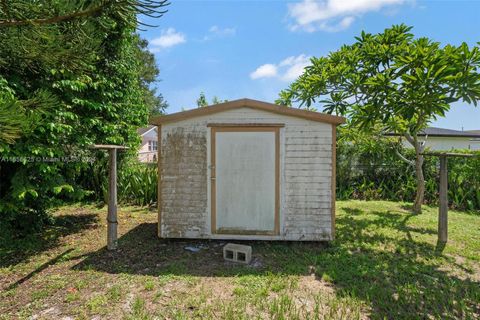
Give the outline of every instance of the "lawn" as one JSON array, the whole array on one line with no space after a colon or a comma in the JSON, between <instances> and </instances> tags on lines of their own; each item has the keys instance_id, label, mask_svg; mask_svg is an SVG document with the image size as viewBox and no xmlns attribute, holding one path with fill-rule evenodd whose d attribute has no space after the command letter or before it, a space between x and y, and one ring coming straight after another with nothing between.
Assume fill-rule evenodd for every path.
<instances>
[{"instance_id":1,"label":"lawn","mask_svg":"<svg viewBox=\"0 0 480 320\"><path fill-rule=\"evenodd\" d=\"M106 236L105 209L92 206L70 206L60 208L55 214L55 224L44 232L25 239L10 240L8 232L0 232L0 319L151 319L225 318L230 319L311 319L401 319L452 318L475 319L480 317L480 213L449 212L449 243L444 247L436 245L437 208L425 207L425 213L417 216L409 213L407 203L347 201L337 203L337 239L331 245L316 243L252 242L254 257L252 265L245 266L224 262L221 253L224 242L210 241L160 240L156 238L156 212L130 206L119 210L119 251L110 253L105 250ZM191 245L203 248L198 252L189 252L183 248Z\"/></svg>"}]
</instances>

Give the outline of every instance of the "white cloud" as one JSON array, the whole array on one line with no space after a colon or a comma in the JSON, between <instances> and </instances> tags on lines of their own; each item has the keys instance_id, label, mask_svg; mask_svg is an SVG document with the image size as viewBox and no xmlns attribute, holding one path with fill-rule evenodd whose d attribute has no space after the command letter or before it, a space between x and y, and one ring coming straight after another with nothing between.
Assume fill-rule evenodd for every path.
<instances>
[{"instance_id":1,"label":"white cloud","mask_svg":"<svg viewBox=\"0 0 480 320\"><path fill-rule=\"evenodd\" d=\"M204 36L203 40L205 41L210 40L213 38L230 37L235 35L236 33L236 28L230 27L222 28L216 25L214 25L209 28L208 33L208 34Z\"/></svg>"},{"instance_id":2,"label":"white cloud","mask_svg":"<svg viewBox=\"0 0 480 320\"><path fill-rule=\"evenodd\" d=\"M249 75L251 79L270 78L276 78L288 82L292 81L299 77L304 71L304 68L310 64L310 58L304 54L300 54L302 55L288 57L277 64L265 64L259 67L253 72Z\"/></svg>"},{"instance_id":3,"label":"white cloud","mask_svg":"<svg viewBox=\"0 0 480 320\"><path fill-rule=\"evenodd\" d=\"M301 29L310 32L321 30L331 32L341 31L349 27L355 21L356 17L368 12L374 11L378 11L387 7L404 4L413 0L304 0L301 2L288 5L288 16L295 21L290 27L291 30L297 30Z\"/></svg>"},{"instance_id":4,"label":"white cloud","mask_svg":"<svg viewBox=\"0 0 480 320\"><path fill-rule=\"evenodd\" d=\"M250 78L253 79L276 77L277 75L277 68L275 65L271 64L265 64L260 66L254 71L250 74Z\"/></svg>"},{"instance_id":5,"label":"white cloud","mask_svg":"<svg viewBox=\"0 0 480 320\"><path fill-rule=\"evenodd\" d=\"M221 36L232 36L236 34L236 29L232 27L221 28L215 25L211 27L210 26L209 32L216 35Z\"/></svg>"},{"instance_id":6,"label":"white cloud","mask_svg":"<svg viewBox=\"0 0 480 320\"><path fill-rule=\"evenodd\" d=\"M177 31L173 28L166 29L162 29L160 37L150 40L151 50L153 52L157 52L163 49L175 46L186 42L186 36L182 33Z\"/></svg>"}]
</instances>

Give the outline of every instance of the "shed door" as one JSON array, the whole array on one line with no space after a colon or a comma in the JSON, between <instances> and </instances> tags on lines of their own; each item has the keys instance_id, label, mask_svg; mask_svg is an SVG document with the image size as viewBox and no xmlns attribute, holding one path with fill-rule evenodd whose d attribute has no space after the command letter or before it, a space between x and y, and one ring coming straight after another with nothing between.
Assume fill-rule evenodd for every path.
<instances>
[{"instance_id":1,"label":"shed door","mask_svg":"<svg viewBox=\"0 0 480 320\"><path fill-rule=\"evenodd\" d=\"M263 234L267 235L278 234L278 180L279 152L278 148L279 140L279 127L213 127L212 132L212 233L225 234Z\"/></svg>"}]
</instances>

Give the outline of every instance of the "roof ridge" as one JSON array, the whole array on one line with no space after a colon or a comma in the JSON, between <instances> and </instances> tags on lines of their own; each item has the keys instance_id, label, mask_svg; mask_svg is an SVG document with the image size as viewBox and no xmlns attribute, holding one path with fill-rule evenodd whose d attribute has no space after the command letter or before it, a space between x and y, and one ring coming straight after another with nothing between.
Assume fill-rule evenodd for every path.
<instances>
[{"instance_id":1,"label":"roof ridge","mask_svg":"<svg viewBox=\"0 0 480 320\"><path fill-rule=\"evenodd\" d=\"M346 122L344 117L302 109L295 108L247 98L244 98L222 103L174 113L166 115L152 117L149 121L150 124L159 125L165 123L175 122L191 118L244 107L261 110L269 112L307 119L309 120L334 124L337 125Z\"/></svg>"}]
</instances>

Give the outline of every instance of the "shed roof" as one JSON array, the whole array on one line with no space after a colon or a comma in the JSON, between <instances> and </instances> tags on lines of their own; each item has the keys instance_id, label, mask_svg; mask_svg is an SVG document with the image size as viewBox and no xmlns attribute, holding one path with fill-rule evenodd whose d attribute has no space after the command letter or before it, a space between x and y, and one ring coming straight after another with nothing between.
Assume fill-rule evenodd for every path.
<instances>
[{"instance_id":1,"label":"shed roof","mask_svg":"<svg viewBox=\"0 0 480 320\"><path fill-rule=\"evenodd\" d=\"M320 122L329 123L337 125L345 122L345 118L338 116L317 112L299 109L250 99L241 99L227 102L185 111L164 115L152 117L149 122L151 124L158 125L175 122L192 118L244 107L249 108L266 111L283 115L297 117Z\"/></svg>"}]
</instances>

